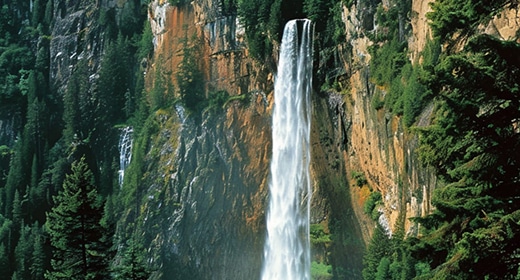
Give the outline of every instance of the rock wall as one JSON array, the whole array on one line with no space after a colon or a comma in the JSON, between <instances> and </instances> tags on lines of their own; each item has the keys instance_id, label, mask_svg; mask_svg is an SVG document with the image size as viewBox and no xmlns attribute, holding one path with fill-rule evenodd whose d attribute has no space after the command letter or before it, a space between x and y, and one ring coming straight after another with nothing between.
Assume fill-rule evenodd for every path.
<instances>
[{"instance_id":1,"label":"rock wall","mask_svg":"<svg viewBox=\"0 0 520 280\"><path fill-rule=\"evenodd\" d=\"M261 65L249 58L242 28L234 15L223 14L218 1L193 1L189 5L171 6L166 2L156 1L149 6L149 18L155 38L155 57L146 73L149 87L155 70L160 62L174 82L181 58L182 38L198 38L203 50L199 61L206 80L206 90L226 90L231 96L246 95L248 102L232 101L225 109L225 113L205 113L199 123L190 118L186 119L185 114L179 106L177 112L162 112L158 118L161 128L147 156L148 170L140 214L145 216L143 226L147 230L140 233L150 244L150 257L161 270L153 276L159 278L180 267L197 272L200 279L243 279L260 277L265 230L265 209L268 195L269 165L271 150L271 110L273 103L273 69L268 65ZM316 125L312 126L312 153L313 195L311 217L312 223L334 224L337 228L350 229L342 232L336 231L339 237L332 262L340 266L350 267L351 279L360 279L363 252L362 231L351 207L343 158L347 134L342 97L315 94L314 117ZM344 112L342 116L335 115L340 111ZM160 156L154 151L160 149Z\"/></svg>"},{"instance_id":2,"label":"rock wall","mask_svg":"<svg viewBox=\"0 0 520 280\"><path fill-rule=\"evenodd\" d=\"M219 0L177 1L183 3L174 7L164 0L154 0L148 7L148 18L154 34L155 53L146 70L147 87L152 88L154 73L159 67L169 74L174 85L182 57L183 39L199 45L202 51L198 60L205 82L207 93L222 90L247 101L230 101L221 112L204 112L200 118L188 117L182 107L154 112L157 130L148 141L144 160L145 171L135 209L125 209L120 230L127 229L145 241L149 263L155 268L152 279L246 279L259 277L265 233L265 208L268 194L269 164L271 149L271 109L273 105L273 78L275 60L261 65L249 57L243 29L234 12L226 11ZM383 214L378 222L387 228L389 234L396 231L396 225L402 225L407 235L417 235L418 227L407 218L425 215L432 210L431 195L438 183L432 171L422 166L417 157L417 137L402 125L400 118L371 105L372 98L385 94L385 89L375 86L370 79L368 47L372 44L367 35L377 29L374 18L377 4L389 5L387 0L356 1L351 7L343 7L342 18L346 27L345 43L334 50L336 59L334 66L346 88L342 93L316 88L313 96L312 159L313 196L310 222L322 224L334 237L333 243L320 258L349 271L335 274L351 279L361 279L362 256L376 223L362 211L371 189L382 193L383 203L378 210ZM105 44L102 28L98 25L99 13L104 8L124 9L128 0L76 1L54 0L54 20L50 45L50 73L51 89L63 95L71 75L80 59L87 62L91 85L95 84ZM432 33L426 24L431 0L412 0L411 35L408 39L409 57L413 63L420 62L420 54ZM518 29L520 18L517 8L497 14L489 24L481 26L481 31L505 39L520 40ZM0 144L14 142L22 118L2 111L0 118ZM434 109L432 104L422 112L416 125L427 126ZM353 178L355 174L364 174L368 183L359 187ZM88 99L89 88L82 98Z\"/></svg>"},{"instance_id":3,"label":"rock wall","mask_svg":"<svg viewBox=\"0 0 520 280\"><path fill-rule=\"evenodd\" d=\"M85 1L76 1L54 0L54 11L53 15L54 21L51 33L50 52L50 86L51 90L63 94L70 76L79 60L84 59L88 61L88 69L90 73L94 73L98 71L103 52L103 37L97 21L99 12L101 7L100 2L93 3L89 3ZM91 76L91 82L95 81L95 76Z\"/></svg>"},{"instance_id":4,"label":"rock wall","mask_svg":"<svg viewBox=\"0 0 520 280\"><path fill-rule=\"evenodd\" d=\"M349 78L350 90L345 97L347 116L346 122L351 123L349 134L347 162L347 172L352 179L352 174L363 173L368 183L361 187L357 186L355 181L351 179L350 188L351 194L356 203L353 204L357 219L362 222L365 243L369 241L374 225L363 211L363 206L370 193L370 189L381 192L384 205L379 210L382 214L378 222L385 227L390 234L395 231L397 225L404 224L405 232L410 235L417 235L417 227L408 220L408 218L424 215L430 211L431 203L429 199L437 181L431 170L422 167L416 155L417 143L417 137L404 128L399 117L387 112L383 109L377 109L370 103L375 96L382 96L386 94L385 89L378 87L371 82L369 64L371 58L367 48L373 43L365 35L372 30L373 26L365 24L365 28L360 24L366 13L375 10L375 7L360 7L354 5L348 9L344 10L346 20L347 40L352 45L353 53L351 64L353 71ZM425 24L425 15L429 10L427 1L412 1L412 35L409 41L411 59L415 59L420 53L430 35L429 29ZM433 110L432 104L425 111L420 118L419 126L427 125ZM379 4L375 1L372 5Z\"/></svg>"},{"instance_id":5,"label":"rock wall","mask_svg":"<svg viewBox=\"0 0 520 280\"><path fill-rule=\"evenodd\" d=\"M372 18L371 12L378 1L369 1L343 9L347 33L346 39L352 46L352 59L345 69L353 69L349 79L350 90L345 97L346 123L351 123L349 133L347 155L345 159L347 166L347 173L362 172L366 177L368 184L362 187L355 186L355 182L350 182L350 189L356 216L363 228L364 241L368 242L374 225L363 212L362 207L368 196L369 188L382 192L384 205L379 210L382 214L378 222L386 227L389 233L394 232L399 224L403 225L406 234L413 236L418 235L418 225L411 222L409 218L423 216L431 212L432 208L431 199L433 191L439 183L432 169L422 166L417 155L418 137L413 133L404 127L399 117L380 109L375 109L370 103L375 96L383 96L387 93L384 88L375 86L370 79L370 55L367 48L373 43L365 36L374 27L362 19ZM412 63L421 63L421 53L432 34L426 15L431 9L430 4L434 0L412 0L411 31L408 41L409 58ZM480 27L481 31L505 40L520 40L518 29L520 25L518 7L502 11L487 24ZM431 103L423 111L414 125L420 127L428 125L435 108Z\"/></svg>"},{"instance_id":6,"label":"rock wall","mask_svg":"<svg viewBox=\"0 0 520 280\"><path fill-rule=\"evenodd\" d=\"M226 14L218 0L200 0L173 7L165 1L153 1L149 7L149 18L154 34L155 56L147 71L147 86L152 86L153 73L160 62L174 83L182 52L182 38L196 38L203 50L198 62L205 76L207 92L225 90L232 96L247 95L248 102L233 101L220 113L205 113L199 122L185 116L185 112L179 107L173 112L158 112L156 117L161 126L147 154L147 173L139 212L143 218L141 235L148 241L151 260L159 269L152 278L176 279L167 275L185 267L202 279L238 279L257 278L260 274L265 226L265 209L267 197L269 160L271 151L270 114L273 103L273 64L260 65L248 57L243 30L234 14ZM374 18L376 8L382 1L359 1L350 7L344 7L342 16L346 29L345 40L350 46L340 46L335 50L338 59L334 68L342 68L342 81L349 86L343 93L316 90L313 98L312 153L313 200L311 214L312 223L323 223L337 238L327 260L335 266L346 267L348 279L361 279L362 254L376 224L363 211L363 206L371 191L382 192L383 204L378 208L382 214L378 222L385 227L390 235L401 225L409 236L418 235L418 226L408 218L426 215L432 210L431 196L438 183L433 171L421 165L417 155L418 137L403 126L400 118L370 105L374 96L384 96L386 89L375 86L370 79L368 47L372 44L366 35L376 29ZM420 54L431 34L426 22L426 14L430 11L429 0L412 0L411 35L408 39L410 61L420 63ZM482 29L507 39L513 36L509 26L519 20L516 12L508 11ZM435 107L430 103L418 118L416 126L428 126ZM364 174L368 184L357 186L354 174Z\"/></svg>"},{"instance_id":7,"label":"rock wall","mask_svg":"<svg viewBox=\"0 0 520 280\"><path fill-rule=\"evenodd\" d=\"M202 50L198 61L205 78L207 92L225 90L232 96L243 95L247 101L231 101L221 112L204 112L200 118L187 115L179 105L176 111L162 112L156 117L161 126L146 157L147 171L139 215L144 217L143 230L138 233L150 246L150 256L155 266L161 268L153 275L152 279L183 279L189 275L198 279L245 279L259 277L265 233L264 210L266 199L271 137L270 128L270 107L272 103L267 97L272 89L272 81L258 77L261 71L247 55L243 39L244 34L237 23L236 16L223 14L219 1L194 1L187 5L172 6L164 1L154 1L149 7L149 17L154 35L155 49L154 59L147 70L147 84L151 86L151 78L159 63L176 85L176 76L182 57L183 39L196 40Z\"/></svg>"},{"instance_id":8,"label":"rock wall","mask_svg":"<svg viewBox=\"0 0 520 280\"><path fill-rule=\"evenodd\" d=\"M20 133L22 129L21 125L22 121L22 117L18 108L14 108L5 106L0 106L1 113L0 114L0 146L4 145L12 149L14 146L18 133Z\"/></svg>"}]
</instances>

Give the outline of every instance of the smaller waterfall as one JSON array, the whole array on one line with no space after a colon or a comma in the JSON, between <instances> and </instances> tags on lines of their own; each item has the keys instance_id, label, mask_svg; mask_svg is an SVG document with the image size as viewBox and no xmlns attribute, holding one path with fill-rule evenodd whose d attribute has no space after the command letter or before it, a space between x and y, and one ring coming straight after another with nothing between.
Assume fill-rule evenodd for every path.
<instances>
[{"instance_id":1,"label":"smaller waterfall","mask_svg":"<svg viewBox=\"0 0 520 280\"><path fill-rule=\"evenodd\" d=\"M121 130L119 141L119 157L120 165L118 173L119 173L118 180L119 178L119 185L121 188L123 183L125 170L130 163L132 154L133 136L133 127L127 126Z\"/></svg>"}]
</instances>

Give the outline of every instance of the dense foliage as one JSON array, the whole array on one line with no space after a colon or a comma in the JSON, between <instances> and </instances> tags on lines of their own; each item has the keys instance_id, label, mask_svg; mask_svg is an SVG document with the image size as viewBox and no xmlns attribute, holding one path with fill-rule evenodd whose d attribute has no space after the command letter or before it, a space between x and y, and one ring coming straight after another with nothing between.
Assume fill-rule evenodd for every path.
<instances>
[{"instance_id":1,"label":"dense foliage","mask_svg":"<svg viewBox=\"0 0 520 280\"><path fill-rule=\"evenodd\" d=\"M520 50L519 43L498 40L490 36L476 33L477 25L488 20L503 8L518 4L510 1L492 1L439 0L432 3L433 12L428 14L435 37L425 48L422 63L411 66L402 55L407 53L405 46L398 44L397 33L385 39L373 49L374 59L371 63L374 82L389 89L383 104L376 102L372 103L379 109L385 108L403 116L406 125L414 124L414 118L424 105L422 100L434 100L436 114L430 126L413 130L420 134L420 156L425 165L433 167L444 185L435 191L432 202L436 209L429 216L413 219L422 226L421 236L405 239L386 236L382 230L376 230L365 257L364 279L518 279L520 275L518 243L520 228L518 181L520 166L517 159L520 142L518 130L519 104L520 61L516 55ZM455 53L448 47L469 38L463 50ZM406 110L406 101L416 98L416 103L409 114ZM438 51L440 42L450 50L442 54ZM382 248L381 244L398 244Z\"/></svg>"},{"instance_id":2,"label":"dense foliage","mask_svg":"<svg viewBox=\"0 0 520 280\"><path fill-rule=\"evenodd\" d=\"M114 253L125 256L126 247L121 247L119 253L111 246L115 228L112 197L119 195L114 187L117 157L117 124L136 118L140 101L139 91L143 89L142 72L138 71L137 61L151 53L151 33L141 36L143 23L146 13L139 1L129 1L119 12L114 8L102 8L93 3L82 2L68 8L84 9L95 24L90 25L77 33L78 52L81 52L85 40L99 39L102 58L70 57L78 60L70 65L70 75L63 90L51 86L51 42L57 15L64 18L68 7L54 5L57 1L47 0L0 2L0 118L11 126L4 127L9 134L14 131L18 135L0 138L0 279L106 279L115 271L143 271L143 263L113 262ZM128 247L130 252L143 252L135 249L137 245ZM93 66L100 60L98 69Z\"/></svg>"},{"instance_id":3,"label":"dense foliage","mask_svg":"<svg viewBox=\"0 0 520 280\"><path fill-rule=\"evenodd\" d=\"M67 175L63 185L63 189L53 198L55 205L47 215L46 230L50 237L50 241L53 248L53 256L51 260L52 270L44 276L48 279L106 279L109 275L108 270L110 257L111 237L109 229L104 227L101 222L104 203L97 191L93 175L83 156L79 162L75 161L71 168L71 173Z\"/></svg>"},{"instance_id":4,"label":"dense foliage","mask_svg":"<svg viewBox=\"0 0 520 280\"><path fill-rule=\"evenodd\" d=\"M428 14L428 17L431 21L431 27L437 37L438 35L444 41L452 41L452 36L458 33L464 36L468 36L474 33L478 25L488 21L505 7L513 5L518 5L518 1L510 0L487 1L485 0L437 0L431 4L433 12Z\"/></svg>"},{"instance_id":5,"label":"dense foliage","mask_svg":"<svg viewBox=\"0 0 520 280\"><path fill-rule=\"evenodd\" d=\"M437 190L432 201L436 207L433 214L419 221L426 227L427 233L413 248L414 256L429 259L434 270L431 275L454 275L453 270L457 270L457 279L479 279L484 276L493 279L514 279L520 275L517 241L520 233L519 191L517 187L520 168L518 160L520 140L517 125L520 114L518 103L520 91L520 60L514 54L520 52L520 45L513 42L504 42L485 35L478 35L468 43L463 52L446 57L435 69L435 74L431 86L438 95L439 108L433 125L422 131L422 155L425 163L435 167L438 174L448 185Z\"/></svg>"},{"instance_id":6,"label":"dense foliage","mask_svg":"<svg viewBox=\"0 0 520 280\"><path fill-rule=\"evenodd\" d=\"M379 86L375 91L372 103L373 107L378 110L384 108L394 114L402 116L405 126L411 126L427 103L432 100L432 91L422 82L429 76L428 71L437 63L440 52L439 41L435 39L428 42L420 57L421 61L411 61L408 57L407 39L410 31L408 25L411 6L411 0L395 0L389 8L378 7L376 15L377 21L377 29L368 34L376 43L369 49L372 56L370 63L371 79Z\"/></svg>"},{"instance_id":7,"label":"dense foliage","mask_svg":"<svg viewBox=\"0 0 520 280\"><path fill-rule=\"evenodd\" d=\"M282 0L239 0L237 11L240 20L244 25L246 33L248 48L252 56L263 63L266 61L271 62L274 50L273 42L280 42L284 27L286 22L293 19L307 18L313 21L315 25L315 48L316 52L315 59L322 66L326 65L334 68L334 55L337 51L338 45L345 44L344 40L345 26L342 20L342 13L343 5L350 5L350 1L346 1L300 0L296 1ZM316 73L315 79L320 83L327 82L332 83L333 77L329 77L327 70Z\"/></svg>"}]
</instances>

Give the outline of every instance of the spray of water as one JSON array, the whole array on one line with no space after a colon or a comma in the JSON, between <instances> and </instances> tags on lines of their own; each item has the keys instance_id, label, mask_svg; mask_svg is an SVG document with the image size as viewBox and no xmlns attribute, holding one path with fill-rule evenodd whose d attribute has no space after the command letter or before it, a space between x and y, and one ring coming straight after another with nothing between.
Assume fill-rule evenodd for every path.
<instances>
[{"instance_id":1,"label":"spray of water","mask_svg":"<svg viewBox=\"0 0 520 280\"><path fill-rule=\"evenodd\" d=\"M288 22L285 27L280 52L278 71L275 83L275 103L273 111L273 151L271 165L270 199L267 214L267 238L264 249L264 262L261 279L268 280L282 279L287 280L294 280L310 279L309 207L311 195L311 191L309 171L310 151L310 128L311 108L310 99L312 79L312 48L313 25L309 20L294 20Z\"/></svg>"}]
</instances>

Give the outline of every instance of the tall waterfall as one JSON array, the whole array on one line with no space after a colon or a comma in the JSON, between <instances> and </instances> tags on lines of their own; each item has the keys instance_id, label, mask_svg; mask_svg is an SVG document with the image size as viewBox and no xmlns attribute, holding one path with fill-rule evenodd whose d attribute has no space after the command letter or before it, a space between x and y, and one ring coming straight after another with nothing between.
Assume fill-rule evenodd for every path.
<instances>
[{"instance_id":1,"label":"tall waterfall","mask_svg":"<svg viewBox=\"0 0 520 280\"><path fill-rule=\"evenodd\" d=\"M119 147L119 157L120 161L119 174L119 186L121 187L123 183L125 170L128 166L131 160L131 156L133 140L133 128L129 126L122 129L120 135L118 149Z\"/></svg>"},{"instance_id":2,"label":"tall waterfall","mask_svg":"<svg viewBox=\"0 0 520 280\"><path fill-rule=\"evenodd\" d=\"M267 214L267 237L264 249L264 263L262 273L262 279L266 280L281 279L288 280L295 279L299 280L310 279L309 213L311 193L309 170L310 152L310 131L311 109L310 99L312 79L312 48L313 25L309 20L292 20L286 24L283 35L279 59L278 72L275 83L275 103L273 111L273 151L271 165L270 198Z\"/></svg>"}]
</instances>

